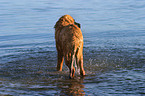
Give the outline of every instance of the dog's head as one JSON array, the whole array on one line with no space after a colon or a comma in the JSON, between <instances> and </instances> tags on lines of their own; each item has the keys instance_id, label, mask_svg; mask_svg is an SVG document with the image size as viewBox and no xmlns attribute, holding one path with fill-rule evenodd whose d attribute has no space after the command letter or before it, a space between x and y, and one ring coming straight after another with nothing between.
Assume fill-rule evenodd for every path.
<instances>
[{"instance_id":1,"label":"dog's head","mask_svg":"<svg viewBox=\"0 0 145 96\"><path fill-rule=\"evenodd\" d=\"M75 21L70 15L65 15L61 17L56 23L54 27L55 28L59 28L70 25L70 24L74 24L77 25L80 29L80 24L76 22Z\"/></svg>"}]
</instances>

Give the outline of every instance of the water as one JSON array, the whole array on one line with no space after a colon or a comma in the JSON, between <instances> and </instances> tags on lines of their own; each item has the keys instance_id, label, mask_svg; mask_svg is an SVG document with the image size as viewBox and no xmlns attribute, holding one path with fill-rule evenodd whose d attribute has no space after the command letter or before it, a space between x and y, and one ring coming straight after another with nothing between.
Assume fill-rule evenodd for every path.
<instances>
[{"instance_id":1,"label":"water","mask_svg":"<svg viewBox=\"0 0 145 96\"><path fill-rule=\"evenodd\" d=\"M145 0L116 0L118 1L110 0L105 1L99 0L92 0L88 1L84 0L76 0L78 1L70 0L61 0L61 2L57 0L22 0L24 1L16 0L1 0L0 3L0 94L4 96L42 96L57 95L55 96L63 95L67 96L69 95L112 96L141 96L145 95L145 41ZM77 22L81 23L81 29L83 33L84 37L84 67L87 75L85 78L81 78L78 73L76 75L74 79L70 80L68 77L68 68L64 65L62 72L56 72L56 61L57 63L54 35L54 29L53 27L60 16L65 14L69 14L74 17Z\"/></svg>"}]
</instances>

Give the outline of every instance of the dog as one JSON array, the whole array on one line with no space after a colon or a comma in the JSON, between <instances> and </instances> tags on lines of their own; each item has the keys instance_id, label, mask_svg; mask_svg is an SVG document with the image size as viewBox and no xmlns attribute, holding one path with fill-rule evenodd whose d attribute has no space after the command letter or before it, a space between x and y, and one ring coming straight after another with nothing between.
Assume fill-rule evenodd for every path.
<instances>
[{"instance_id":1,"label":"dog","mask_svg":"<svg viewBox=\"0 0 145 96\"><path fill-rule=\"evenodd\" d=\"M75 69L73 65L75 59L78 68L80 68L80 74L81 76L85 76L85 72L83 66L83 36L80 28L80 24L76 22L75 21L70 15L65 15L61 17L60 17L58 21L56 23L54 27L55 29L55 38L57 53L57 69L58 71L62 71L63 63L63 62L65 58L65 63L68 67L70 72L69 75L70 78L74 78L75 73Z\"/></svg>"}]
</instances>

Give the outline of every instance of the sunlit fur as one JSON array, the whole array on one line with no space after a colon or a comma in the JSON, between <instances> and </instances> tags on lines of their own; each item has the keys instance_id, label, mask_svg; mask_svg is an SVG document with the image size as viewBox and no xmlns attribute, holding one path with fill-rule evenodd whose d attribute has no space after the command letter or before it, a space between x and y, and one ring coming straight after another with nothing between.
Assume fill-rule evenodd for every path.
<instances>
[{"instance_id":1,"label":"sunlit fur","mask_svg":"<svg viewBox=\"0 0 145 96\"><path fill-rule=\"evenodd\" d=\"M65 63L68 67L70 71L70 78L73 78L75 73L75 69L73 65L74 59L77 59L75 60L77 65L80 69L80 73L83 77L85 74L85 72L83 66L83 37L82 33L80 29L76 24L75 26L75 22L73 18L69 15L65 15L61 17L56 23L54 27L55 29L55 36L57 52L57 69L58 71L62 71L62 68L64 59L65 59Z\"/></svg>"}]
</instances>

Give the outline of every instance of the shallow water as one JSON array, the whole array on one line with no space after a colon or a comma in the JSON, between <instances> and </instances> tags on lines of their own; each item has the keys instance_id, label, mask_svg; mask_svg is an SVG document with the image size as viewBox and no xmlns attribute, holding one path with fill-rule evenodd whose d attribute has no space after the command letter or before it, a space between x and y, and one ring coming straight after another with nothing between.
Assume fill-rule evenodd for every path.
<instances>
[{"instance_id":1,"label":"shallow water","mask_svg":"<svg viewBox=\"0 0 145 96\"><path fill-rule=\"evenodd\" d=\"M51 1L49 0L37 0L37 2L33 0L27 0L23 1L15 0L7 0L3 1L0 1L0 70L0 95L27 96L37 96L62 95L66 96L71 95L109 96L141 96L145 95L145 46L145 28L144 30L145 22L145 0L125 0L127 1L119 0L116 1L112 0L107 1L95 0L87 1L79 0L75 1L69 0L70 1L64 0L60 2L56 0ZM70 80L68 77L68 69L64 63L63 72L56 72L56 65L57 59L56 57L57 53L55 48L54 31L53 27L58 18L65 14L69 14L73 16L77 22L81 23L81 29L83 33L84 37L84 66L87 76L84 78L80 77L79 73L77 73L74 79Z\"/></svg>"}]
</instances>

